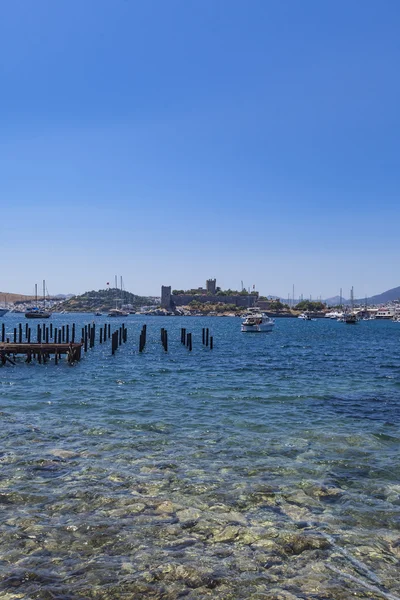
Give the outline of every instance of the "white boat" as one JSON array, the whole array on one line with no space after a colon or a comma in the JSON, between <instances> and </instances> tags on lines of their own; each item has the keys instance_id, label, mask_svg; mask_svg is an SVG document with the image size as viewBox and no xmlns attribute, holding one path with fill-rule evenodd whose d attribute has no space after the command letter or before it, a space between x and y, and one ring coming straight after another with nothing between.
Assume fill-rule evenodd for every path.
<instances>
[{"instance_id":1,"label":"white boat","mask_svg":"<svg viewBox=\"0 0 400 600\"><path fill-rule=\"evenodd\" d=\"M311 321L312 320L311 316L307 313L303 313L298 316L299 319Z\"/></svg>"},{"instance_id":2,"label":"white boat","mask_svg":"<svg viewBox=\"0 0 400 600\"><path fill-rule=\"evenodd\" d=\"M333 319L337 319L343 316L343 313L337 311L333 311L325 314L325 318Z\"/></svg>"},{"instance_id":3,"label":"white boat","mask_svg":"<svg viewBox=\"0 0 400 600\"><path fill-rule=\"evenodd\" d=\"M271 332L275 324L274 320L262 313L257 314L253 314L246 317L243 321L241 325L241 332Z\"/></svg>"},{"instance_id":4,"label":"white boat","mask_svg":"<svg viewBox=\"0 0 400 600\"><path fill-rule=\"evenodd\" d=\"M0 308L0 317L4 316L8 311L8 309L4 308Z\"/></svg>"}]
</instances>

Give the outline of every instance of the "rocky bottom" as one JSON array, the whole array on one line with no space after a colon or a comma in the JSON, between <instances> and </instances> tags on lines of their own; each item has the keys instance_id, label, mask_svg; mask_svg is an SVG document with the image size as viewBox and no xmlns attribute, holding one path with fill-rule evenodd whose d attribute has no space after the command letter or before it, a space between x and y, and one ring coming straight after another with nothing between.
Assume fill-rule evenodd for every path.
<instances>
[{"instance_id":1,"label":"rocky bottom","mask_svg":"<svg viewBox=\"0 0 400 600\"><path fill-rule=\"evenodd\" d=\"M220 469L221 480L203 470L190 470L184 474L175 464L135 461L136 476L127 476L111 466L93 479L89 468L74 470L78 463L73 453L54 448L50 457L28 463L30 472L36 474L28 494L26 483L18 484L18 471L12 484L3 482L0 492L2 547L0 589L4 600L27 599L59 600L88 599L156 598L167 600L186 598L293 600L297 599L344 600L354 597L372 600L400 598L399 561L400 557L399 486L376 487L374 500L353 494L338 482L303 479L290 486L262 483L259 473L250 470L240 479L230 480L229 470ZM63 482L62 492L46 496L46 488L56 490L61 478Z\"/></svg>"}]
</instances>

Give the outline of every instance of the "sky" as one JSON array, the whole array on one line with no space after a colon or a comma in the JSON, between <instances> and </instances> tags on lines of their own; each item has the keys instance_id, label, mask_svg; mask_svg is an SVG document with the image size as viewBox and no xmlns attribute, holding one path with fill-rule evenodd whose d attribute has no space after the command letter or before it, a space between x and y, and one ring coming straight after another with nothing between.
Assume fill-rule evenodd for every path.
<instances>
[{"instance_id":1,"label":"sky","mask_svg":"<svg viewBox=\"0 0 400 600\"><path fill-rule=\"evenodd\" d=\"M369 1L271 0L84 0L13 0L0 5L0 291L30 294L44 278L50 294L75 293L102 288L122 274L126 290L140 294L159 295L161 284L181 289L201 286L212 276L223 289L254 286L265 296L291 294L326 298L340 293L349 298L351 285L356 297L369 296L400 285L399 261L400 173L400 4L395 0Z\"/></svg>"}]
</instances>

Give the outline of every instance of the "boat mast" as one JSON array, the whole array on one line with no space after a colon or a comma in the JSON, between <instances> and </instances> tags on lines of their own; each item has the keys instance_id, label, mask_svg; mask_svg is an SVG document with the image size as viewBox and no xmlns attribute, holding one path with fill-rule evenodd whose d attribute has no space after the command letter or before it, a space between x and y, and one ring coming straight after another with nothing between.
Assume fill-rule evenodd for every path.
<instances>
[{"instance_id":1,"label":"boat mast","mask_svg":"<svg viewBox=\"0 0 400 600\"><path fill-rule=\"evenodd\" d=\"M37 284L35 284L35 299L36 309L37 307Z\"/></svg>"},{"instance_id":2,"label":"boat mast","mask_svg":"<svg viewBox=\"0 0 400 600\"><path fill-rule=\"evenodd\" d=\"M121 292L121 309L122 311L123 301L123 283L122 276L120 276Z\"/></svg>"},{"instance_id":3,"label":"boat mast","mask_svg":"<svg viewBox=\"0 0 400 600\"><path fill-rule=\"evenodd\" d=\"M115 295L116 307L114 308L118 309L118 288L117 279L117 275L115 275Z\"/></svg>"},{"instance_id":4,"label":"boat mast","mask_svg":"<svg viewBox=\"0 0 400 600\"><path fill-rule=\"evenodd\" d=\"M45 280L43 280L43 309L45 309Z\"/></svg>"}]
</instances>

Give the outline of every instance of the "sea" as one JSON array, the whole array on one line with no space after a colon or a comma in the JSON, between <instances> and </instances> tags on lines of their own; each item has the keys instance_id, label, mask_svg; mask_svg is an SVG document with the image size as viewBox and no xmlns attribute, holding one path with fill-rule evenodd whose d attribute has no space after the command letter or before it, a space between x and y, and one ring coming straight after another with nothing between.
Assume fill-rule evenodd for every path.
<instances>
[{"instance_id":1,"label":"sea","mask_svg":"<svg viewBox=\"0 0 400 600\"><path fill-rule=\"evenodd\" d=\"M199 599L332 600L400 598L400 323L376 320L350 325L330 320L277 319L272 333L241 334L239 318L127 316L127 340L112 357L110 341L99 345L99 326L110 321L113 332L122 322L88 314L52 315L53 326L76 323L77 333L85 323L97 323L96 343L76 365L50 362L0 366L0 596L2 600L155 599ZM2 320L10 337L24 315L6 314ZM181 327L193 334L193 352L181 344ZM202 328L208 328L215 344L212 350L202 343ZM147 324L147 343L143 353L138 352L140 330ZM161 346L161 327L168 330L168 353Z\"/></svg>"}]
</instances>

